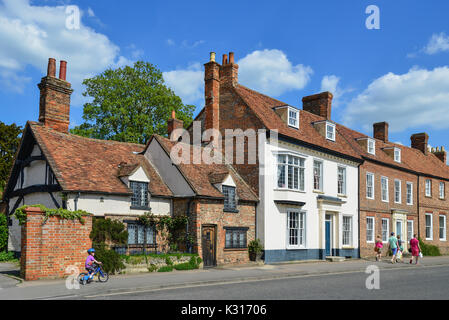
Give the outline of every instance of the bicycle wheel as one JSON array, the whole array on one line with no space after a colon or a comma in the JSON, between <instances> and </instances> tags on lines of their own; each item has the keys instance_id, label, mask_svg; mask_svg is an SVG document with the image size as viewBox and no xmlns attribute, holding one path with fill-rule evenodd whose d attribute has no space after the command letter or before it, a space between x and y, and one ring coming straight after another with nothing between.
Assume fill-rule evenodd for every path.
<instances>
[{"instance_id":1,"label":"bicycle wheel","mask_svg":"<svg viewBox=\"0 0 449 320\"><path fill-rule=\"evenodd\" d=\"M107 282L109 277L108 275L109 274L101 270L98 274L98 278L99 282Z\"/></svg>"},{"instance_id":2,"label":"bicycle wheel","mask_svg":"<svg viewBox=\"0 0 449 320\"><path fill-rule=\"evenodd\" d=\"M77 279L79 283L84 285L88 282L83 278L89 274L85 272L84 272L79 274Z\"/></svg>"}]
</instances>

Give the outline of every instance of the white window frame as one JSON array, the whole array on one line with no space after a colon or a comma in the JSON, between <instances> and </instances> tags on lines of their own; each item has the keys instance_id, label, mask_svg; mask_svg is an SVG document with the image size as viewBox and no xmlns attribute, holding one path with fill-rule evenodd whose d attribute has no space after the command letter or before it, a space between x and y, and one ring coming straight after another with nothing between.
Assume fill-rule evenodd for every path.
<instances>
[{"instance_id":1,"label":"white window frame","mask_svg":"<svg viewBox=\"0 0 449 320\"><path fill-rule=\"evenodd\" d=\"M306 158L298 154L294 154L286 152L275 153L276 161L276 170L275 183L276 189L296 191L305 192L306 186L306 180L305 176L306 172L305 168L306 166ZM298 189L293 188L291 189L288 187L289 185L288 168L289 165L299 170L298 175ZM278 174L280 165L284 166L285 187L280 187L278 183L278 178L279 180ZM288 159L289 155L291 157L295 157L299 159L299 165L291 164L288 163ZM279 163L279 156L286 156L286 163ZM302 159L303 161L303 166L300 165ZM301 179L301 169L302 171L302 182ZM301 184L303 185L303 189L301 189ZM294 187L294 182L293 185Z\"/></svg>"},{"instance_id":2,"label":"white window frame","mask_svg":"<svg viewBox=\"0 0 449 320\"><path fill-rule=\"evenodd\" d=\"M375 140L373 139L368 138L367 141L367 152L370 154L375 155L375 148L376 150L375 144ZM370 148L370 144L372 144L372 152L370 152L371 146Z\"/></svg>"},{"instance_id":3,"label":"white window frame","mask_svg":"<svg viewBox=\"0 0 449 320\"><path fill-rule=\"evenodd\" d=\"M338 166L337 169L337 194L340 195L346 195L347 193L347 171L346 167L342 166ZM343 192L340 193L338 189L339 189L339 179L340 175L339 171L340 169L343 170L343 180L342 185L343 183L342 189Z\"/></svg>"},{"instance_id":4,"label":"white window frame","mask_svg":"<svg viewBox=\"0 0 449 320\"><path fill-rule=\"evenodd\" d=\"M366 219L366 242L369 243L374 243L375 241L375 218L373 217L367 216ZM373 224L372 233L372 240L368 240L368 220L372 220L372 226Z\"/></svg>"},{"instance_id":5,"label":"white window frame","mask_svg":"<svg viewBox=\"0 0 449 320\"><path fill-rule=\"evenodd\" d=\"M286 237L286 248L289 249L302 249L306 248L307 240L307 220L306 211L301 210L293 208L288 208L287 210L287 214ZM298 239L298 244L296 245L291 245L290 242L290 213L294 213L298 214L298 229L297 227L298 233L297 235ZM301 220L302 218L303 226L303 241L301 244L300 229L301 231L300 225L301 227Z\"/></svg>"},{"instance_id":6,"label":"white window frame","mask_svg":"<svg viewBox=\"0 0 449 320\"><path fill-rule=\"evenodd\" d=\"M409 205L413 205L413 183L411 182L406 182L406 204ZM410 186L410 200L411 200L409 203L408 198L408 194L409 196L408 190L409 192L408 186Z\"/></svg>"},{"instance_id":7,"label":"white window frame","mask_svg":"<svg viewBox=\"0 0 449 320\"><path fill-rule=\"evenodd\" d=\"M382 218L381 223L381 233L382 241L383 243L387 243L389 238L390 230L389 221L391 220L387 218ZM386 238L384 241L383 234L384 236L383 222L385 221L387 222L386 229Z\"/></svg>"},{"instance_id":8,"label":"white window frame","mask_svg":"<svg viewBox=\"0 0 449 320\"><path fill-rule=\"evenodd\" d=\"M328 122L325 123L326 127L326 139L333 141L335 141L336 137L336 128L335 124ZM332 128L332 131L329 131L329 128ZM331 133L331 135L329 138L329 133Z\"/></svg>"},{"instance_id":9,"label":"white window frame","mask_svg":"<svg viewBox=\"0 0 449 320\"><path fill-rule=\"evenodd\" d=\"M439 199L445 199L445 183L441 181L440 180L439 187Z\"/></svg>"},{"instance_id":10,"label":"white window frame","mask_svg":"<svg viewBox=\"0 0 449 320\"><path fill-rule=\"evenodd\" d=\"M407 239L408 243L413 237L414 233L414 221L412 220L407 220ZM409 232L409 222L411 225L411 237L410 240L408 236Z\"/></svg>"},{"instance_id":11,"label":"white window frame","mask_svg":"<svg viewBox=\"0 0 449 320\"><path fill-rule=\"evenodd\" d=\"M367 172L366 175L366 198L369 199L374 200L375 198L375 184L374 180L375 176L374 173ZM372 197L369 197L368 194L368 176L372 176Z\"/></svg>"},{"instance_id":12,"label":"white window frame","mask_svg":"<svg viewBox=\"0 0 449 320\"><path fill-rule=\"evenodd\" d=\"M394 202L399 204L402 203L402 197L401 190L402 185L401 180L397 179L395 179L394 182ZM397 201L396 194L398 190L399 199ZM397 191L397 187L396 183L399 182L399 187Z\"/></svg>"},{"instance_id":13,"label":"white window frame","mask_svg":"<svg viewBox=\"0 0 449 320\"><path fill-rule=\"evenodd\" d=\"M426 240L433 240L433 214L431 213L426 213L425 216L425 236ZM428 226L427 225L427 221L426 217L429 216L430 216L430 237L427 237L427 230Z\"/></svg>"},{"instance_id":14,"label":"white window frame","mask_svg":"<svg viewBox=\"0 0 449 320\"><path fill-rule=\"evenodd\" d=\"M299 110L289 107L287 108L288 112L288 116L287 123L288 121L288 126L299 129ZM294 113L296 116L296 118L292 118L290 112ZM291 124L290 120L292 119L294 120L296 124Z\"/></svg>"},{"instance_id":15,"label":"white window frame","mask_svg":"<svg viewBox=\"0 0 449 320\"><path fill-rule=\"evenodd\" d=\"M313 190L316 191L323 192L324 188L323 189L324 180L323 175L324 177L324 163L322 160L314 159L313 164L313 168L312 172L313 176ZM315 163L319 163L320 165L320 170L319 183L319 187L317 190L315 187Z\"/></svg>"},{"instance_id":16,"label":"white window frame","mask_svg":"<svg viewBox=\"0 0 449 320\"><path fill-rule=\"evenodd\" d=\"M401 150L400 148L396 148L395 146L394 151L394 161L400 163L401 161Z\"/></svg>"},{"instance_id":17,"label":"white window frame","mask_svg":"<svg viewBox=\"0 0 449 320\"><path fill-rule=\"evenodd\" d=\"M389 181L388 177L382 176L381 177L381 200L384 202L389 202ZM382 181L385 180L386 182L386 191L383 187ZM385 192L386 194L386 198L385 200L383 196L384 194L384 190Z\"/></svg>"},{"instance_id":18,"label":"white window frame","mask_svg":"<svg viewBox=\"0 0 449 320\"><path fill-rule=\"evenodd\" d=\"M446 221L446 215L439 215L439 240L442 241L446 241L447 226ZM440 236L441 225L440 220L441 217L443 217L444 223L444 236L442 239Z\"/></svg>"},{"instance_id":19,"label":"white window frame","mask_svg":"<svg viewBox=\"0 0 449 320\"><path fill-rule=\"evenodd\" d=\"M352 247L353 245L353 217L349 215L343 215L342 220L342 246L347 247ZM344 242L345 238L344 232L349 232L349 242L345 244ZM349 219L349 230L345 230L344 225L345 227L345 218Z\"/></svg>"},{"instance_id":20,"label":"white window frame","mask_svg":"<svg viewBox=\"0 0 449 320\"><path fill-rule=\"evenodd\" d=\"M426 179L425 182L425 196L430 197L432 196L432 183L431 179Z\"/></svg>"}]
</instances>

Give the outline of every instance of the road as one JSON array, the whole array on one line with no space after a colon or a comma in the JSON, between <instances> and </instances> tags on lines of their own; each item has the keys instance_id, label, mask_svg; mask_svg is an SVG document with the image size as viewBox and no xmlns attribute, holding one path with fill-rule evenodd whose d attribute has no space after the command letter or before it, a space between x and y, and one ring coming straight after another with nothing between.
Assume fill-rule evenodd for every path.
<instances>
[{"instance_id":1,"label":"road","mask_svg":"<svg viewBox=\"0 0 449 320\"><path fill-rule=\"evenodd\" d=\"M209 284L167 289L145 290L138 292L131 290L117 293L90 295L77 298L88 299L128 299L137 300L141 299L156 300L177 300L181 299L194 300L272 300L285 299L289 300L306 299L377 299L381 300L398 299L416 299L420 300L433 299L449 299L449 266L425 266L421 268L405 269L388 269L379 271L379 289L367 290L366 281L369 274L362 272L340 272L332 274L318 275L305 275L281 279L252 281L221 284Z\"/></svg>"}]
</instances>

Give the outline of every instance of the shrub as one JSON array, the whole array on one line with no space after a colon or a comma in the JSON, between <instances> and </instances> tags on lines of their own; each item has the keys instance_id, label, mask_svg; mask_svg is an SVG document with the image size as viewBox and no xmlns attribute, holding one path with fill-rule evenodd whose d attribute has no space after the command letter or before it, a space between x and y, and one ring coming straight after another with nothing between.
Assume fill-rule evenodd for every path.
<instances>
[{"instance_id":1,"label":"shrub","mask_svg":"<svg viewBox=\"0 0 449 320\"><path fill-rule=\"evenodd\" d=\"M167 256L165 260L165 261L167 265L168 266L172 266L173 264L173 263L169 256Z\"/></svg>"},{"instance_id":2,"label":"shrub","mask_svg":"<svg viewBox=\"0 0 449 320\"><path fill-rule=\"evenodd\" d=\"M185 262L187 263L183 263L175 265L174 264L174 269L179 270L189 270L198 269L198 265L190 263L191 262Z\"/></svg>"},{"instance_id":3,"label":"shrub","mask_svg":"<svg viewBox=\"0 0 449 320\"><path fill-rule=\"evenodd\" d=\"M163 266L157 270L159 271L157 272L169 272L173 271L173 266L169 265L165 266Z\"/></svg>"},{"instance_id":4,"label":"shrub","mask_svg":"<svg viewBox=\"0 0 449 320\"><path fill-rule=\"evenodd\" d=\"M157 265L153 264L151 264L148 268L148 270L149 272L153 272L157 270L158 269Z\"/></svg>"},{"instance_id":5,"label":"shrub","mask_svg":"<svg viewBox=\"0 0 449 320\"><path fill-rule=\"evenodd\" d=\"M420 247L422 252L423 256L441 256L441 254L439 249L440 248L434 245L428 244L427 244L420 238L418 238Z\"/></svg>"},{"instance_id":6,"label":"shrub","mask_svg":"<svg viewBox=\"0 0 449 320\"><path fill-rule=\"evenodd\" d=\"M116 220L112 220L107 218L103 218L93 217L92 226L92 230L90 234L90 238L92 239L93 243L109 243L118 244L118 245L127 243L128 236L128 232L125 226L122 222Z\"/></svg>"},{"instance_id":7,"label":"shrub","mask_svg":"<svg viewBox=\"0 0 449 320\"><path fill-rule=\"evenodd\" d=\"M7 219L5 215L1 213L0 214L0 252L6 249L8 244L8 230Z\"/></svg>"},{"instance_id":8,"label":"shrub","mask_svg":"<svg viewBox=\"0 0 449 320\"><path fill-rule=\"evenodd\" d=\"M12 261L17 261L14 257L14 253L12 252L8 252L2 251L4 252L0 252L0 260L1 262Z\"/></svg>"},{"instance_id":9,"label":"shrub","mask_svg":"<svg viewBox=\"0 0 449 320\"><path fill-rule=\"evenodd\" d=\"M103 244L98 244L93 246L96 251L95 255L95 259L103 263L103 268L107 273L112 274L119 271L125 267L119 254L113 250L109 249L107 245Z\"/></svg>"},{"instance_id":10,"label":"shrub","mask_svg":"<svg viewBox=\"0 0 449 320\"><path fill-rule=\"evenodd\" d=\"M262 253L263 247L261 243L260 239L255 239L257 240L252 240L248 245L248 252L258 254Z\"/></svg>"}]
</instances>

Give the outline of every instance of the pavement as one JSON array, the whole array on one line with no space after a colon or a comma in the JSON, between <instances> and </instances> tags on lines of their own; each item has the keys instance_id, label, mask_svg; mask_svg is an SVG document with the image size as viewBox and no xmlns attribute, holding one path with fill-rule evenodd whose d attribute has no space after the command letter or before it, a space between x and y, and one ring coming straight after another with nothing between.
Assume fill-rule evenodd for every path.
<instances>
[{"instance_id":1,"label":"pavement","mask_svg":"<svg viewBox=\"0 0 449 320\"><path fill-rule=\"evenodd\" d=\"M323 275L324 276L341 275L353 273L364 273L369 265L375 265L381 270L391 270L406 269L415 270L445 266L449 266L449 256L440 257L426 257L420 261L420 265L411 265L407 263L391 264L387 258L380 262L358 259L341 262L309 261L268 265L234 266L186 271L175 271L167 273L149 273L118 275L112 275L107 283L93 282L85 286L74 287L72 282L68 289L66 280L17 281L6 274L17 272L17 266L5 264L0 264L0 299L69 299L90 298L119 295L129 291L134 293L173 288L189 288L207 286L215 286L236 283L247 283L263 281L288 279L298 277Z\"/></svg>"}]
</instances>

